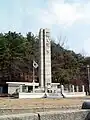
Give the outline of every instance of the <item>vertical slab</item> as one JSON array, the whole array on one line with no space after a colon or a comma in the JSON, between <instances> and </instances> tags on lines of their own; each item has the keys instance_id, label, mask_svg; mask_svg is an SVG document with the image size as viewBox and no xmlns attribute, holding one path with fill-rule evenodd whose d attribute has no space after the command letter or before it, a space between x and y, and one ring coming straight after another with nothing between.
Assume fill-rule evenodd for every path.
<instances>
[{"instance_id":1,"label":"vertical slab","mask_svg":"<svg viewBox=\"0 0 90 120\"><path fill-rule=\"evenodd\" d=\"M39 79L41 88L45 88L45 90L47 90L49 86L50 89L51 83L51 46L50 33L49 29L45 28L47 29L40 29L39 36L39 40L40 54L40 58L39 63L40 61L39 66Z\"/></svg>"},{"instance_id":2,"label":"vertical slab","mask_svg":"<svg viewBox=\"0 0 90 120\"><path fill-rule=\"evenodd\" d=\"M44 50L44 57L45 55L44 60L44 65L45 69L44 67L45 71L44 69L45 72L44 74L45 76L45 86L46 88L50 87L51 83L51 45L50 34L50 30L48 29L44 29L44 47L45 45Z\"/></svg>"},{"instance_id":3,"label":"vertical slab","mask_svg":"<svg viewBox=\"0 0 90 120\"><path fill-rule=\"evenodd\" d=\"M44 62L43 57L44 59L43 52L43 46L44 48L43 43L43 29L40 29L39 34L39 51L40 55L39 64L39 81L41 88L44 88L44 63L43 65Z\"/></svg>"}]
</instances>

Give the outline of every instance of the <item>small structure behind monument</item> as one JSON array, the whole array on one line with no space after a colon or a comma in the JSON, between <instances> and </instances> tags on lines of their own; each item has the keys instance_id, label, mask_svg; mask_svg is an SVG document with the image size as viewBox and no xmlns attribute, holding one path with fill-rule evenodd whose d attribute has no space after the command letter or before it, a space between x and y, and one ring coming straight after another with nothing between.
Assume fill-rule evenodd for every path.
<instances>
[{"instance_id":1,"label":"small structure behind monument","mask_svg":"<svg viewBox=\"0 0 90 120\"><path fill-rule=\"evenodd\" d=\"M8 94L12 95L13 94L17 94L18 92L18 97L21 98L40 98L44 97L44 93L42 93L42 92L37 90L37 88L39 87L39 83L35 83L21 82L7 82L8 86ZM39 91L37 93L36 91L37 91Z\"/></svg>"}]
</instances>

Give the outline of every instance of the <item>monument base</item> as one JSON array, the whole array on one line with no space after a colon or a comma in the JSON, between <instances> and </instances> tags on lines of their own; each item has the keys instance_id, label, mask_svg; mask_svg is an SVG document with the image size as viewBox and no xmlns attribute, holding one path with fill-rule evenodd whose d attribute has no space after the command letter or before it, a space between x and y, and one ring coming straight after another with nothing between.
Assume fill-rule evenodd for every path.
<instances>
[{"instance_id":1,"label":"monument base","mask_svg":"<svg viewBox=\"0 0 90 120\"><path fill-rule=\"evenodd\" d=\"M26 93L22 92L21 94L19 91L19 98L44 98L45 93Z\"/></svg>"}]
</instances>

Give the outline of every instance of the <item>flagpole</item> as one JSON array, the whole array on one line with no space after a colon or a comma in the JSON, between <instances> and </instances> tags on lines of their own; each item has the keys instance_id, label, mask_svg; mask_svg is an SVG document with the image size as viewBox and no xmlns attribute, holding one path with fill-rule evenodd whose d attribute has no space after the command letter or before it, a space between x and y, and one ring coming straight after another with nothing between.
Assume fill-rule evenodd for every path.
<instances>
[{"instance_id":1,"label":"flagpole","mask_svg":"<svg viewBox=\"0 0 90 120\"><path fill-rule=\"evenodd\" d=\"M33 67L33 83L34 81L34 65Z\"/></svg>"},{"instance_id":2,"label":"flagpole","mask_svg":"<svg viewBox=\"0 0 90 120\"><path fill-rule=\"evenodd\" d=\"M33 68L33 93L35 88L34 83L34 73L35 75L34 69L34 65ZM34 61L33 60L33 62L34 62Z\"/></svg>"},{"instance_id":3,"label":"flagpole","mask_svg":"<svg viewBox=\"0 0 90 120\"><path fill-rule=\"evenodd\" d=\"M33 93L35 90L35 83L34 85L35 81L35 70L38 66L38 65L33 59Z\"/></svg>"}]
</instances>

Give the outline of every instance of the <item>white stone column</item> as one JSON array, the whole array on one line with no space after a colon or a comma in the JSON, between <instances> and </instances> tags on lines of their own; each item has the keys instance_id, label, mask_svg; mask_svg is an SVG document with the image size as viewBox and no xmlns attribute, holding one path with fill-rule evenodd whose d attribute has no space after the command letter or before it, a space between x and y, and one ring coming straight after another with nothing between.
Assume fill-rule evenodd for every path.
<instances>
[{"instance_id":1,"label":"white stone column","mask_svg":"<svg viewBox=\"0 0 90 120\"><path fill-rule=\"evenodd\" d=\"M18 91L23 92L22 90L22 86L21 84L19 88L21 89Z\"/></svg>"},{"instance_id":2,"label":"white stone column","mask_svg":"<svg viewBox=\"0 0 90 120\"><path fill-rule=\"evenodd\" d=\"M35 86L33 86L33 94L35 91Z\"/></svg>"},{"instance_id":3,"label":"white stone column","mask_svg":"<svg viewBox=\"0 0 90 120\"><path fill-rule=\"evenodd\" d=\"M82 85L82 92L85 92L84 87L84 85Z\"/></svg>"},{"instance_id":4,"label":"white stone column","mask_svg":"<svg viewBox=\"0 0 90 120\"><path fill-rule=\"evenodd\" d=\"M26 86L26 92L28 92L28 86Z\"/></svg>"},{"instance_id":5,"label":"white stone column","mask_svg":"<svg viewBox=\"0 0 90 120\"><path fill-rule=\"evenodd\" d=\"M39 81L41 88L44 88L44 59L43 54L44 56L43 50L44 46L43 45L43 29L40 29L39 34L39 40L40 38L39 42L39 46L40 50L39 49L40 54L39 65Z\"/></svg>"},{"instance_id":6,"label":"white stone column","mask_svg":"<svg viewBox=\"0 0 90 120\"><path fill-rule=\"evenodd\" d=\"M33 94L35 91L35 84L33 82Z\"/></svg>"},{"instance_id":7,"label":"white stone column","mask_svg":"<svg viewBox=\"0 0 90 120\"><path fill-rule=\"evenodd\" d=\"M74 92L74 85L72 85L72 92Z\"/></svg>"},{"instance_id":8,"label":"white stone column","mask_svg":"<svg viewBox=\"0 0 90 120\"><path fill-rule=\"evenodd\" d=\"M45 34L44 39L44 71L45 69L44 73L45 71L44 76L45 74L44 78L45 76L45 86L47 89L48 85L51 85L51 43L50 34L50 30L48 29L44 29L44 36Z\"/></svg>"},{"instance_id":9,"label":"white stone column","mask_svg":"<svg viewBox=\"0 0 90 120\"><path fill-rule=\"evenodd\" d=\"M69 92L73 91L71 89L71 85L69 85Z\"/></svg>"},{"instance_id":10,"label":"white stone column","mask_svg":"<svg viewBox=\"0 0 90 120\"><path fill-rule=\"evenodd\" d=\"M47 89L47 85L50 84L50 86L52 81L51 80L51 43L50 34L50 30L46 28L47 29L40 29L39 36L40 41L39 44L40 52L39 50L40 55L39 64L39 79L41 88L45 88L46 91Z\"/></svg>"},{"instance_id":11,"label":"white stone column","mask_svg":"<svg viewBox=\"0 0 90 120\"><path fill-rule=\"evenodd\" d=\"M79 91L79 87L77 85L76 87L76 92L78 92Z\"/></svg>"},{"instance_id":12,"label":"white stone column","mask_svg":"<svg viewBox=\"0 0 90 120\"><path fill-rule=\"evenodd\" d=\"M61 92L64 93L64 87L65 86L61 85Z\"/></svg>"}]
</instances>

